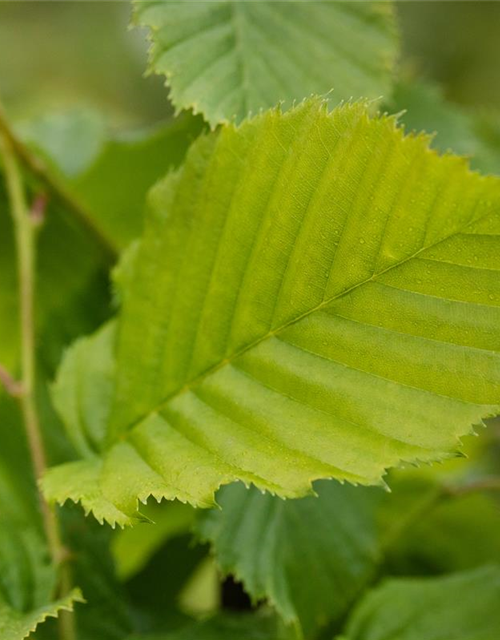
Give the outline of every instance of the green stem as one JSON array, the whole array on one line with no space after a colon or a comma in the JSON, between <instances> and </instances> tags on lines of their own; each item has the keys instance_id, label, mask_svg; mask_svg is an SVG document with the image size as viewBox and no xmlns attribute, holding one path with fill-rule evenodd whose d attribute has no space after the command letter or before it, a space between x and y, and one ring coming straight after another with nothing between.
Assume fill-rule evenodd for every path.
<instances>
[{"instance_id":1,"label":"green stem","mask_svg":"<svg viewBox=\"0 0 500 640\"><path fill-rule=\"evenodd\" d=\"M17 265L19 288L21 367L20 392L18 396L23 417L35 477L38 481L43 475L47 467L45 451L36 404L35 318L34 307L36 222L32 219L26 204L23 183L13 147L10 140L0 132L0 150L3 161L7 191L9 198L17 252ZM60 571L60 588L67 592L70 586L69 568L66 561L66 552L62 542L58 520L55 512L39 492L40 504L47 543L53 562ZM60 624L61 640L73 640L75 636L72 618L62 615Z\"/></svg>"}]
</instances>

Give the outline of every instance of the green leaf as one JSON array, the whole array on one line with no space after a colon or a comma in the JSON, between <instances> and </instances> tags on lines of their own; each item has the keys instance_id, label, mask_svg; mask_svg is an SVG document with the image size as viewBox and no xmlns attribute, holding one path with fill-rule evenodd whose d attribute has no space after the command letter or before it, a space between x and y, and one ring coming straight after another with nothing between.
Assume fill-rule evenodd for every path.
<instances>
[{"instance_id":1,"label":"green leaf","mask_svg":"<svg viewBox=\"0 0 500 640\"><path fill-rule=\"evenodd\" d=\"M274 110L243 125L201 138L194 144L182 169L154 188L151 198L152 211L143 239L128 256L119 273L123 304L115 337L99 334L76 347L58 380L58 405L68 420L67 406L83 410L67 427L91 447L86 459L48 473L43 486L50 500L81 499L86 507L111 523L127 524L137 517L137 500L175 498L204 507L213 505L213 493L220 485L239 479L287 498L310 494L312 480L331 477L363 484L381 484L385 469L401 462L435 461L455 455L461 438L485 417L499 412L500 354L500 287L499 283L500 181L471 173L463 159L429 152L425 137L404 137L391 117L369 118L364 104L346 105L329 113L322 102L311 100L284 115ZM92 384L95 366L113 381L113 392L98 390ZM76 376L71 373L79 350L94 364ZM104 395L103 404L90 409L89 399ZM93 448L88 432L100 434Z\"/></svg>"},{"instance_id":2,"label":"green leaf","mask_svg":"<svg viewBox=\"0 0 500 640\"><path fill-rule=\"evenodd\" d=\"M13 609L0 599L0 632L2 640L22 640L35 631L39 624L43 623L48 618L53 617L57 617L61 611L73 611L73 605L78 602L84 602L79 589L74 589L69 595L47 605L39 607L26 613L22 613Z\"/></svg>"},{"instance_id":3,"label":"green leaf","mask_svg":"<svg viewBox=\"0 0 500 640\"><path fill-rule=\"evenodd\" d=\"M380 537L375 517L378 505L387 493L378 488L363 489L331 482L321 482L314 486L319 496L290 501L283 501L268 494L263 495L256 489L247 490L240 484L224 487L216 496L222 509L209 511L198 525L199 536L211 542L217 562L223 573L235 575L255 601L266 599L274 606L285 622L302 628L306 637L333 619L337 620L347 611L362 589L373 578L380 559Z\"/></svg>"},{"instance_id":4,"label":"green leaf","mask_svg":"<svg viewBox=\"0 0 500 640\"><path fill-rule=\"evenodd\" d=\"M48 161L51 170L85 217L89 219L110 247L118 252L142 232L144 200L148 190L168 169L178 166L183 159L189 145L203 129L203 120L187 112L174 122L162 123L144 130L115 133L107 126L101 116L91 111L76 110L68 112L52 113L20 124L18 128L24 139Z\"/></svg>"},{"instance_id":5,"label":"green leaf","mask_svg":"<svg viewBox=\"0 0 500 640\"><path fill-rule=\"evenodd\" d=\"M356 609L347 625L344 640L432 640L452 639L457 640L491 640L500 636L500 611L498 605L500 597L500 566L496 565L467 572L459 573L437 578L387 580L381 586L370 592Z\"/></svg>"},{"instance_id":6,"label":"green leaf","mask_svg":"<svg viewBox=\"0 0 500 640\"><path fill-rule=\"evenodd\" d=\"M497 120L485 113L478 113L447 101L437 85L412 80L396 83L390 106L391 110L405 110L401 118L407 129L419 131L424 130L435 136L431 145L443 152L450 150L456 153L469 156L473 168L488 173L500 174L500 128Z\"/></svg>"},{"instance_id":7,"label":"green leaf","mask_svg":"<svg viewBox=\"0 0 500 640\"><path fill-rule=\"evenodd\" d=\"M245 2L231 1L198 3L188 1L156 0L150 1L136 0L135 5L135 22L151 28L150 66L152 71L166 76L172 102L179 110L189 108L202 113L212 126L235 119L238 123L249 115L274 106L281 102L287 107L312 94L325 94L333 88L335 101L359 97L376 98L390 93L392 71L397 50L391 3L378 2L360 3L331 1L275 2Z\"/></svg>"}]
</instances>

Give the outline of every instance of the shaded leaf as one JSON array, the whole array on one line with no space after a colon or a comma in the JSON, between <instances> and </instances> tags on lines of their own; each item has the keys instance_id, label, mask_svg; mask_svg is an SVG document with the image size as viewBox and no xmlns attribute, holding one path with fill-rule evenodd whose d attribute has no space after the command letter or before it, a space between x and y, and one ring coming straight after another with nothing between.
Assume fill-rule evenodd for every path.
<instances>
[{"instance_id":1,"label":"shaded leaf","mask_svg":"<svg viewBox=\"0 0 500 640\"><path fill-rule=\"evenodd\" d=\"M356 609L347 625L344 640L441 640L446 637L455 640L492 640L500 635L500 611L498 605L500 594L500 567L493 566L437 578L387 580L381 586L370 592Z\"/></svg>"},{"instance_id":2,"label":"shaded leaf","mask_svg":"<svg viewBox=\"0 0 500 640\"><path fill-rule=\"evenodd\" d=\"M396 38L390 3L381 2L357 3L325 0L296 2L241 2L233 1L197 3L190 1L155 0L151 1L137 0L135 6L137 23L151 28L150 66L153 71L166 76L172 102L179 109L191 108L203 114L211 125L232 120L239 122L249 115L283 102L286 107L312 94L325 94L333 88L336 101L359 97L376 98L390 93L392 70L396 54Z\"/></svg>"},{"instance_id":3,"label":"shaded leaf","mask_svg":"<svg viewBox=\"0 0 500 640\"><path fill-rule=\"evenodd\" d=\"M198 525L199 536L211 542L218 564L224 573L236 576L256 601L267 598L287 623L302 627L306 637L330 621L339 619L352 604L361 590L374 576L381 558L380 547L381 539L376 520L376 509L386 493L378 488L363 489L331 482L320 482L314 486L319 496L289 501L284 501L267 494L263 495L256 489L247 490L241 484L225 487L216 495L222 510L209 511Z\"/></svg>"}]
</instances>

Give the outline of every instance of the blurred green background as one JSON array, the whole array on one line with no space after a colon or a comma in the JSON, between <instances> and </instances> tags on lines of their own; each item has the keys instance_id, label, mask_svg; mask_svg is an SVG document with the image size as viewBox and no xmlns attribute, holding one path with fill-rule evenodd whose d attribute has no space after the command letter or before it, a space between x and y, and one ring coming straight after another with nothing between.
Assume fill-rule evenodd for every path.
<instances>
[{"instance_id":1,"label":"blurred green background","mask_svg":"<svg viewBox=\"0 0 500 640\"><path fill-rule=\"evenodd\" d=\"M47 110L63 110L76 104L97 108L109 114L114 126L141 125L164 118L171 113L161 77L144 77L147 46L145 33L128 27L131 11L129 2L113 1L0 1L0 94L10 113L23 118ZM406 74L423 76L440 82L447 97L456 102L496 111L500 106L500 2L442 0L398 2L396 10L402 32L402 57L400 63Z\"/></svg>"}]
</instances>

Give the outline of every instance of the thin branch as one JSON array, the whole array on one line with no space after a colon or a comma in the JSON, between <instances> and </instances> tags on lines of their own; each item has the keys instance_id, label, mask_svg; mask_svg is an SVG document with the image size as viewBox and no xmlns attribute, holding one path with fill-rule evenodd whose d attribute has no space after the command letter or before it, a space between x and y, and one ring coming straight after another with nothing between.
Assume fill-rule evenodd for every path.
<instances>
[{"instance_id":1,"label":"thin branch","mask_svg":"<svg viewBox=\"0 0 500 640\"><path fill-rule=\"evenodd\" d=\"M105 259L110 263L114 262L117 256L117 249L100 230L95 224L86 210L72 196L61 182L52 174L43 161L30 150L14 133L7 120L4 109L0 102L0 134L6 141L14 154L21 164L44 185L45 189L62 205L63 210L69 210L85 230L89 233L102 249Z\"/></svg>"},{"instance_id":2,"label":"thin branch","mask_svg":"<svg viewBox=\"0 0 500 640\"><path fill-rule=\"evenodd\" d=\"M35 278L35 246L37 221L33 219L26 205L23 183L16 156L10 140L0 132L0 152L3 162L6 183L14 229L17 254L17 264L20 306L21 364L21 392L19 399L36 481L42 477L47 467L45 449L42 437L35 397L36 387L35 332L34 294ZM69 589L69 567L65 561L67 554L62 542L58 520L55 512L39 493L40 503L46 539L53 562L60 572L60 588ZM60 619L60 634L62 640L74 640L75 636L74 623L71 617L63 614ZM12 387L8 372L3 381Z\"/></svg>"}]
</instances>

